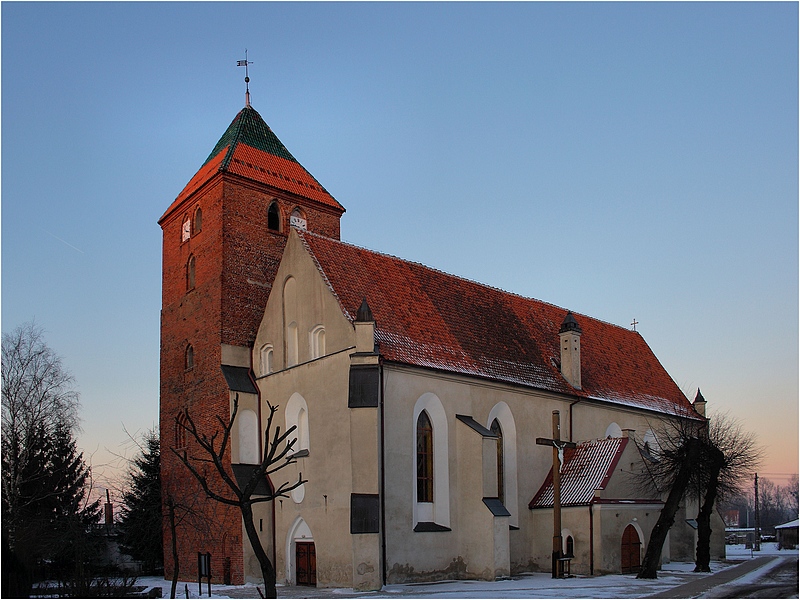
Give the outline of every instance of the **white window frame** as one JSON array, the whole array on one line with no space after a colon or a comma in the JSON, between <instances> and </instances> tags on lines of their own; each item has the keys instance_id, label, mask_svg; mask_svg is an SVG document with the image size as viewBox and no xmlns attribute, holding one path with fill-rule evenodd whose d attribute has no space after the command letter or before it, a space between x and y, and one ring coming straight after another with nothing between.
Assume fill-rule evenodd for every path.
<instances>
[{"instance_id":1,"label":"white window frame","mask_svg":"<svg viewBox=\"0 0 800 600\"><path fill-rule=\"evenodd\" d=\"M274 349L272 344L265 344L260 348L259 359L260 375L267 375L272 373L272 369L274 357Z\"/></svg>"},{"instance_id":2,"label":"white window frame","mask_svg":"<svg viewBox=\"0 0 800 600\"><path fill-rule=\"evenodd\" d=\"M309 413L307 402L301 394L295 392L291 396L286 404L285 415L286 432L292 427L296 425L297 429L292 434L298 439L293 447L293 454L303 450L310 451ZM291 496L293 501L298 504L303 501L305 490L305 483L291 491Z\"/></svg>"},{"instance_id":3,"label":"white window frame","mask_svg":"<svg viewBox=\"0 0 800 600\"><path fill-rule=\"evenodd\" d=\"M450 528L449 450L449 441L447 417L440 399L435 394L428 392L419 397L414 407L411 423L412 470L411 474L412 482L411 486L413 513L413 525L415 526L420 522L432 522L445 527ZM427 412L433 431L434 470L433 475L433 503L428 503L417 502L417 463L416 440L417 422L422 411Z\"/></svg>"},{"instance_id":4,"label":"white window frame","mask_svg":"<svg viewBox=\"0 0 800 600\"><path fill-rule=\"evenodd\" d=\"M519 526L518 472L517 467L517 435L515 421L509 406L501 401L492 408L487 419L487 429L491 430L491 423L497 418L502 430L504 479L504 505L511 515L508 524L515 527Z\"/></svg>"},{"instance_id":5,"label":"white window frame","mask_svg":"<svg viewBox=\"0 0 800 600\"><path fill-rule=\"evenodd\" d=\"M323 325L317 325L309 332L309 336L310 358L312 359L319 358L325 355L325 329Z\"/></svg>"}]
</instances>

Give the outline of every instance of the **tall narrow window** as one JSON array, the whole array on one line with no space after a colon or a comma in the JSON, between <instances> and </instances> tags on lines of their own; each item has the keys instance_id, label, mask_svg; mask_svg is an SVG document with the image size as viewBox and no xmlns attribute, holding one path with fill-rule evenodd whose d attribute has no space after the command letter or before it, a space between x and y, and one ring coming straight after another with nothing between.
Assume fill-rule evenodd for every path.
<instances>
[{"instance_id":1,"label":"tall narrow window","mask_svg":"<svg viewBox=\"0 0 800 600\"><path fill-rule=\"evenodd\" d=\"M195 288L195 281L196 261L194 256L190 256L187 265L186 275L186 279L187 291Z\"/></svg>"},{"instance_id":2,"label":"tall narrow window","mask_svg":"<svg viewBox=\"0 0 800 600\"><path fill-rule=\"evenodd\" d=\"M505 472L504 453L503 436L502 429L498 420L496 418L491 425L491 430L497 437L496 455L497 467L497 496L501 503L505 504Z\"/></svg>"},{"instance_id":3,"label":"tall narrow window","mask_svg":"<svg viewBox=\"0 0 800 600\"><path fill-rule=\"evenodd\" d=\"M199 233L202 229L202 211L200 207L198 207L195 212L194 219L193 232L194 234Z\"/></svg>"},{"instance_id":4,"label":"tall narrow window","mask_svg":"<svg viewBox=\"0 0 800 600\"><path fill-rule=\"evenodd\" d=\"M417 502L433 502L433 428L429 417L426 411L421 411L417 423Z\"/></svg>"},{"instance_id":5,"label":"tall narrow window","mask_svg":"<svg viewBox=\"0 0 800 600\"><path fill-rule=\"evenodd\" d=\"M274 202L269 206L268 213L268 229L274 231L280 231L280 215L278 207L276 202Z\"/></svg>"},{"instance_id":6,"label":"tall narrow window","mask_svg":"<svg viewBox=\"0 0 800 600\"><path fill-rule=\"evenodd\" d=\"M185 412L180 412L175 420L175 449L181 449L186 447L186 428L187 420Z\"/></svg>"},{"instance_id":7,"label":"tall narrow window","mask_svg":"<svg viewBox=\"0 0 800 600\"><path fill-rule=\"evenodd\" d=\"M194 366L194 353L192 345L187 345L185 352L185 369L188 370L192 369Z\"/></svg>"},{"instance_id":8,"label":"tall narrow window","mask_svg":"<svg viewBox=\"0 0 800 600\"><path fill-rule=\"evenodd\" d=\"M295 365L299 362L298 343L298 327L296 322L291 322L287 328L287 338L286 342L287 354L287 368Z\"/></svg>"},{"instance_id":9,"label":"tall narrow window","mask_svg":"<svg viewBox=\"0 0 800 600\"><path fill-rule=\"evenodd\" d=\"M301 408L297 417L298 424L297 435L297 441L296 450L308 450L308 420L307 411Z\"/></svg>"},{"instance_id":10,"label":"tall narrow window","mask_svg":"<svg viewBox=\"0 0 800 600\"><path fill-rule=\"evenodd\" d=\"M568 535L565 543L566 547L565 556L568 557L574 557L574 538L570 535Z\"/></svg>"}]
</instances>

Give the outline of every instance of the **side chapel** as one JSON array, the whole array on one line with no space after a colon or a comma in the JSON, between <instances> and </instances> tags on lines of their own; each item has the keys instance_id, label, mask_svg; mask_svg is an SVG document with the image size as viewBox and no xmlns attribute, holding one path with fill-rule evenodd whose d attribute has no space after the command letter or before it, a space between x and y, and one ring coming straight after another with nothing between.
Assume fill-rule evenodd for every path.
<instances>
[{"instance_id":1,"label":"side chapel","mask_svg":"<svg viewBox=\"0 0 800 600\"><path fill-rule=\"evenodd\" d=\"M551 435L552 416L557 410L562 439L573 443L559 455L563 555L571 558L572 574L636 572L663 502L633 486L632 474L644 470L658 445L651 426L663 418L705 418L705 400L688 401L638 332L341 241L339 223L345 209L286 149L247 101L201 166L159 221L163 231L160 415L163 497L192 509L177 525L176 547L181 578L196 579L198 553L211 553L213 580L236 583L261 577L237 509L209 501L170 449L193 449L178 420L187 408L200 429L210 435L230 416L235 396L240 402L228 460L237 475L261 460L267 401L276 406L282 430L296 425L295 464L275 474L275 485L302 477L308 481L285 498L256 506L255 523L282 583L371 590L389 583L471 578L492 580L524 572L550 570L553 539L553 453L534 440ZM683 504L663 550L662 561L693 559L697 501ZM715 514L712 556L724 557L723 525ZM165 575L173 572L172 533L165 521Z\"/></svg>"}]
</instances>

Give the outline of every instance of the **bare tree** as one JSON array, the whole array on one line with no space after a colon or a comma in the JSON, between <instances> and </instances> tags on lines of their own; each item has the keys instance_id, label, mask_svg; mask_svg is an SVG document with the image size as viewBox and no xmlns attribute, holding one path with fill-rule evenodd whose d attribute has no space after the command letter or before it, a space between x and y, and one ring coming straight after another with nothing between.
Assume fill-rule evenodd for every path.
<instances>
[{"instance_id":1,"label":"bare tree","mask_svg":"<svg viewBox=\"0 0 800 600\"><path fill-rule=\"evenodd\" d=\"M689 410L663 419L652 428L657 442L657 448L642 448L648 470L638 481L639 486L661 494L668 493L667 499L650 537L638 578L656 578L662 547L682 499L690 492L703 499L697 516L698 530L695 571L710 571L711 516L717 499L734 496L740 489L741 482L748 479L762 455L751 434L747 433L735 419L721 413L708 420Z\"/></svg>"},{"instance_id":2,"label":"bare tree","mask_svg":"<svg viewBox=\"0 0 800 600\"><path fill-rule=\"evenodd\" d=\"M37 467L38 460L36 453L40 448L42 439L53 435L58 431L72 431L77 427L79 400L72 377L63 367L60 357L46 345L41 328L30 322L18 327L10 333L2 335L2 360L0 367L2 378L2 489L4 516L4 530L8 533L11 546L15 546L15 533L21 511L28 505L41 499L22 494L20 490L33 488L32 484L48 476ZM51 493L45 487L39 486L41 494Z\"/></svg>"},{"instance_id":3,"label":"bare tree","mask_svg":"<svg viewBox=\"0 0 800 600\"><path fill-rule=\"evenodd\" d=\"M210 435L199 430L187 408L183 413L184 419L176 417L176 425L185 430L203 451L202 456L190 456L187 450L172 450L200 484L207 497L217 502L239 508L247 536L261 569L265 588L265 597L277 598L275 569L260 541L253 517L253 504L271 502L278 498L285 497L294 489L305 483L301 473L295 483L284 482L276 488L270 484L268 494L256 496L256 489L260 483L285 467L296 462L292 450L297 438L288 438L297 427L293 426L281 434L280 426L276 425L270 439L277 407L267 403L269 410L265 432L264 454L260 464L254 467L250 477L244 486L240 486L225 456L230 442L231 433L238 411L238 394L236 394L230 419L226 422L220 416L216 417L221 428Z\"/></svg>"},{"instance_id":4,"label":"bare tree","mask_svg":"<svg viewBox=\"0 0 800 600\"><path fill-rule=\"evenodd\" d=\"M660 447L655 451L654 459L640 482L644 487L660 491L669 490L666 501L660 512L659 518L650 534L644 558L636 578L649 579L656 579L662 549L670 529L674 523L679 505L691 483L694 473L695 465L701 453L701 445L697 432L697 424L685 418L678 418L661 429L665 432L670 431L677 435L669 436L656 434Z\"/></svg>"},{"instance_id":5,"label":"bare tree","mask_svg":"<svg viewBox=\"0 0 800 600\"><path fill-rule=\"evenodd\" d=\"M710 563L711 517L715 502L734 496L741 492L743 483L750 480L762 457L762 450L758 447L755 437L744 429L740 422L727 414L717 413L710 418L706 429L701 437L702 445L701 454L693 481L696 492L704 498L697 517L698 535L695 572L710 572Z\"/></svg>"}]
</instances>

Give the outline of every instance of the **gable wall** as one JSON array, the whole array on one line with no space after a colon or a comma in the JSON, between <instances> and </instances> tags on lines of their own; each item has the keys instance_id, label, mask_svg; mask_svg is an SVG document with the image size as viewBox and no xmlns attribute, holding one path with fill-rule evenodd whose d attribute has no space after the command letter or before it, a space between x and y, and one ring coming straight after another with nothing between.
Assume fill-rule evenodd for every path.
<instances>
[{"instance_id":1,"label":"gable wall","mask_svg":"<svg viewBox=\"0 0 800 600\"><path fill-rule=\"evenodd\" d=\"M347 408L350 358L355 342L354 328L342 314L337 301L325 283L297 237L293 234L289 240L254 345L254 364L258 363L258 351L264 343L273 345L275 372L265 377L256 371L265 414L267 401L278 407L275 423L286 431L286 404L295 393L301 395L308 408L309 455L275 474L273 484L296 481L300 474L308 481L303 487L302 496L297 493L276 503L276 540L278 581L294 582L291 535L302 518L313 537L317 554L317 585L321 587L353 587L353 541L350 532L350 493L377 493L377 420ZM298 365L286 367L286 311L298 325ZM325 357L310 361L309 330L320 324L325 325ZM283 284L289 276L295 279L296 303L286 308L283 301ZM380 565L374 561L363 568L380 577ZM352 467L363 462L370 467L365 470ZM351 427L360 432L356 440L351 435Z\"/></svg>"}]
</instances>

